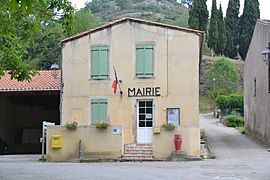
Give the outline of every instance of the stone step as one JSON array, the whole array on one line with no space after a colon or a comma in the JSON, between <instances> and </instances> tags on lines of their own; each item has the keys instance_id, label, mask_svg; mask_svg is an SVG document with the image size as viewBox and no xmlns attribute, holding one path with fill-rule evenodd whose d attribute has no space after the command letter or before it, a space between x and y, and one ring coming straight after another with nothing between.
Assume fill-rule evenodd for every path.
<instances>
[{"instance_id":1,"label":"stone step","mask_svg":"<svg viewBox=\"0 0 270 180\"><path fill-rule=\"evenodd\" d=\"M128 160L132 160L136 161L145 160L154 160L153 156L123 156L123 158L121 159Z\"/></svg>"},{"instance_id":2,"label":"stone step","mask_svg":"<svg viewBox=\"0 0 270 180\"><path fill-rule=\"evenodd\" d=\"M153 153L153 151L151 150L127 150L127 149L123 152L128 153Z\"/></svg>"},{"instance_id":3,"label":"stone step","mask_svg":"<svg viewBox=\"0 0 270 180\"><path fill-rule=\"evenodd\" d=\"M152 148L152 145L148 144L126 144L125 147L148 147Z\"/></svg>"},{"instance_id":4,"label":"stone step","mask_svg":"<svg viewBox=\"0 0 270 180\"><path fill-rule=\"evenodd\" d=\"M148 156L152 157L153 155L153 153L125 153L124 156Z\"/></svg>"},{"instance_id":5,"label":"stone step","mask_svg":"<svg viewBox=\"0 0 270 180\"><path fill-rule=\"evenodd\" d=\"M134 151L152 151L152 148L125 148L125 150Z\"/></svg>"},{"instance_id":6,"label":"stone step","mask_svg":"<svg viewBox=\"0 0 270 180\"><path fill-rule=\"evenodd\" d=\"M126 144L124 150L124 154L122 158L123 160L134 161L138 161L151 160L155 159L153 157L153 150L152 145L146 144Z\"/></svg>"}]
</instances>

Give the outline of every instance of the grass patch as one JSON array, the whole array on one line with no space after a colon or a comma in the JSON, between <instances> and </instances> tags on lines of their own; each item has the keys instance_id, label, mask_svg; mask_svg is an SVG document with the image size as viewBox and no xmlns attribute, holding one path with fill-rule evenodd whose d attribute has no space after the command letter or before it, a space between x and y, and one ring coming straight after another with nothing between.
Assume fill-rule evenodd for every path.
<instances>
[{"instance_id":1,"label":"grass patch","mask_svg":"<svg viewBox=\"0 0 270 180\"><path fill-rule=\"evenodd\" d=\"M243 127L239 127L237 128L238 130L241 134L245 134L245 128Z\"/></svg>"},{"instance_id":2,"label":"grass patch","mask_svg":"<svg viewBox=\"0 0 270 180\"><path fill-rule=\"evenodd\" d=\"M215 102L210 98L208 96L204 96L200 95L199 100L199 109L200 113L206 113L213 112L213 108L215 107Z\"/></svg>"}]
</instances>

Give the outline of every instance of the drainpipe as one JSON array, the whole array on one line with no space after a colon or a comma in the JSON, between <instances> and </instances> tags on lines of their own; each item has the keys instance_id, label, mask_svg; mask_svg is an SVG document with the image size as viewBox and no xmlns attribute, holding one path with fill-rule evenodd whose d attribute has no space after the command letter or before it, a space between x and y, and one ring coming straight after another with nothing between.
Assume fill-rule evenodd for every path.
<instances>
[{"instance_id":1,"label":"drainpipe","mask_svg":"<svg viewBox=\"0 0 270 180\"><path fill-rule=\"evenodd\" d=\"M61 77L60 82L60 103L59 107L60 115L60 125L63 125L63 117L62 119L63 115L62 116L63 108L63 97L62 99L64 83L63 80L63 52L64 44L60 44L61 48L61 63L60 68L61 66L60 71L60 79Z\"/></svg>"},{"instance_id":2,"label":"drainpipe","mask_svg":"<svg viewBox=\"0 0 270 180\"><path fill-rule=\"evenodd\" d=\"M167 50L166 55L166 97L168 96L169 88L169 73L168 75L169 71L169 51L168 53L169 49L169 37L168 28L166 28L166 52Z\"/></svg>"}]
</instances>

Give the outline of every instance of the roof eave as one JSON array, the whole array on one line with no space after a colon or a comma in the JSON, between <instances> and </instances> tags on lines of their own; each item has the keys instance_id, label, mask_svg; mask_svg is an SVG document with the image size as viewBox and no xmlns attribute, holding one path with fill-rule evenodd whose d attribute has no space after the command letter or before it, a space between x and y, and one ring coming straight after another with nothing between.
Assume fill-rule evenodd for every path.
<instances>
[{"instance_id":1,"label":"roof eave","mask_svg":"<svg viewBox=\"0 0 270 180\"><path fill-rule=\"evenodd\" d=\"M60 89L57 88L55 89L32 89L18 90L10 89L12 90L0 90L0 93L7 92L37 92L37 91L41 92L42 91L47 91L45 92L50 91L59 91L62 89L58 88Z\"/></svg>"},{"instance_id":2,"label":"roof eave","mask_svg":"<svg viewBox=\"0 0 270 180\"><path fill-rule=\"evenodd\" d=\"M167 24L150 21L139 19L133 18L127 17L129 18L123 18L112 22L98 27L84 32L78 34L64 39L60 42L61 44L62 45L68 42L88 35L95 32L111 27L118 24L123 23L127 21L130 21L139 23L146 24L154 26L158 26L160 27L173 29L183 31L200 35L200 36L205 34L205 32L203 31L186 28Z\"/></svg>"}]
</instances>

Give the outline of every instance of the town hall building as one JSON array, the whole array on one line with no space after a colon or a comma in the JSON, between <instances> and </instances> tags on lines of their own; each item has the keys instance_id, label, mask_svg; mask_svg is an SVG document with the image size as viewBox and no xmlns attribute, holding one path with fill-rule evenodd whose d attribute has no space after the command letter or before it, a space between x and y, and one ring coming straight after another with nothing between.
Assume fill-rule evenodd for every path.
<instances>
[{"instance_id":1,"label":"town hall building","mask_svg":"<svg viewBox=\"0 0 270 180\"><path fill-rule=\"evenodd\" d=\"M188 156L200 157L199 97L199 67L202 56L204 37L204 32L196 30L132 18L124 18L65 39L61 41L62 51L62 73L61 116L61 126L52 127L48 129L47 154L47 159L53 161L62 161L79 158L89 158L98 157L103 158L112 157L116 158L138 156L149 158L167 158L174 150L174 134L182 134L182 149ZM79 124L75 130L67 130L64 125L75 121ZM107 129L99 130L95 125L102 122L107 122L111 125ZM140 151L141 155L131 153L140 147L143 147L147 155ZM57 137L61 139L60 145L55 148L52 143L53 139L57 141ZM172 131L164 128L169 123L173 123L175 127Z\"/></svg>"}]
</instances>

